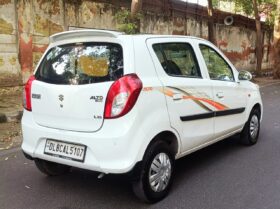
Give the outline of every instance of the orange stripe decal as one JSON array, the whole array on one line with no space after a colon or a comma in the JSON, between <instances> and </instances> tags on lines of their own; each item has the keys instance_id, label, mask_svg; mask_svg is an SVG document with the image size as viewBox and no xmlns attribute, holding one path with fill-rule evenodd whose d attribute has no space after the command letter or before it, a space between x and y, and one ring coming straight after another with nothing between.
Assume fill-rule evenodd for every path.
<instances>
[{"instance_id":1,"label":"orange stripe decal","mask_svg":"<svg viewBox=\"0 0 280 209\"><path fill-rule=\"evenodd\" d=\"M177 88L174 87L170 87L168 88L172 88L185 94L183 97L183 99L190 99L194 101L199 102L198 105L200 105L202 108L206 109L203 104L203 103L200 102L204 102L210 105L218 110L223 110L228 109L228 107L218 102L216 102L210 99L206 98L202 98L193 96L193 95L188 92L187 92L184 90Z\"/></svg>"},{"instance_id":2,"label":"orange stripe decal","mask_svg":"<svg viewBox=\"0 0 280 209\"><path fill-rule=\"evenodd\" d=\"M144 86L143 91L152 91L153 89L153 87L145 87Z\"/></svg>"},{"instance_id":3,"label":"orange stripe decal","mask_svg":"<svg viewBox=\"0 0 280 209\"><path fill-rule=\"evenodd\" d=\"M214 107L219 110L224 110L228 108L224 105L209 99L204 98L200 98L192 96L183 96L183 99L189 99L193 100L202 101L209 104L210 105Z\"/></svg>"},{"instance_id":4,"label":"orange stripe decal","mask_svg":"<svg viewBox=\"0 0 280 209\"><path fill-rule=\"evenodd\" d=\"M146 92L154 90L158 90L164 94L169 97L173 97L175 92L174 93L173 89L180 92L184 94L183 97L184 101L185 100L189 99L192 100L204 109L208 110L209 111L213 111L204 104L203 103L203 102L208 104L218 110L224 110L229 108L225 105L207 98L203 98L194 96L190 93L182 89L181 89L174 87L168 86L170 87L165 88L161 89L163 88L144 87L143 90L144 91Z\"/></svg>"},{"instance_id":5,"label":"orange stripe decal","mask_svg":"<svg viewBox=\"0 0 280 209\"><path fill-rule=\"evenodd\" d=\"M173 97L174 93L174 92L168 89L164 89L163 92L164 94L170 97Z\"/></svg>"}]
</instances>

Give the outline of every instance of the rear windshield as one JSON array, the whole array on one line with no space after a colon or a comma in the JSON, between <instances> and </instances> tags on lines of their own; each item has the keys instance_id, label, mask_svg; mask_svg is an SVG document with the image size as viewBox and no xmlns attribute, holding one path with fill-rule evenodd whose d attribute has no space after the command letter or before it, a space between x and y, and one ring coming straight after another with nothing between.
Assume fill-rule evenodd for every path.
<instances>
[{"instance_id":1,"label":"rear windshield","mask_svg":"<svg viewBox=\"0 0 280 209\"><path fill-rule=\"evenodd\" d=\"M73 85L88 84L109 81L115 81L123 75L123 53L122 48L119 44L109 43L78 43L76 44L70 44L57 46L52 48L47 52L35 74L36 79L45 82L55 84L69 84Z\"/></svg>"}]
</instances>

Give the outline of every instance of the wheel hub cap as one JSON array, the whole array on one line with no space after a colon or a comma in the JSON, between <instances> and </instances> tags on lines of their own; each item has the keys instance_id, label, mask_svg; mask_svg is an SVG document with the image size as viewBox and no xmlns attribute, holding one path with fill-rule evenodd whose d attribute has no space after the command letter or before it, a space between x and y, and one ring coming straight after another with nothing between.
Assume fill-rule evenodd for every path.
<instances>
[{"instance_id":1,"label":"wheel hub cap","mask_svg":"<svg viewBox=\"0 0 280 209\"><path fill-rule=\"evenodd\" d=\"M171 175L171 163L170 159L168 155L164 153L158 153L160 154L156 155L152 162L149 172L149 182L151 187L153 191L158 192L160 192L164 190L167 186L169 182Z\"/></svg>"},{"instance_id":2,"label":"wheel hub cap","mask_svg":"<svg viewBox=\"0 0 280 209\"><path fill-rule=\"evenodd\" d=\"M255 139L257 137L259 126L259 121L257 116L255 115L253 115L250 122L250 134L253 139Z\"/></svg>"}]
</instances>

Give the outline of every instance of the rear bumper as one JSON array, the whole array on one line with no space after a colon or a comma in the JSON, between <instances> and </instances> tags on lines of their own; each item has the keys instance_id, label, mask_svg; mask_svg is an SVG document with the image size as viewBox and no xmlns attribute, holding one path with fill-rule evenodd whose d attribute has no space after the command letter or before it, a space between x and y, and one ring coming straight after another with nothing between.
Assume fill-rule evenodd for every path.
<instances>
[{"instance_id":1,"label":"rear bumper","mask_svg":"<svg viewBox=\"0 0 280 209\"><path fill-rule=\"evenodd\" d=\"M32 157L23 151L23 155L24 155L26 159L33 160L34 160Z\"/></svg>"},{"instance_id":2,"label":"rear bumper","mask_svg":"<svg viewBox=\"0 0 280 209\"><path fill-rule=\"evenodd\" d=\"M141 134L134 133L131 127L135 118L111 120L104 121L103 127L100 131L91 133L87 132L77 132L61 130L39 126L34 120L31 112L25 111L22 120L22 126L23 138L22 149L24 153L32 158L37 158L84 169L107 173L125 173L131 171L137 162L141 161L139 154L139 148L141 145ZM87 146L87 150L84 162L78 162L60 158L44 154L45 143L47 138L54 139L70 143L79 143ZM129 123L126 122L129 119ZM112 128L113 127L119 127L117 128Z\"/></svg>"}]
</instances>

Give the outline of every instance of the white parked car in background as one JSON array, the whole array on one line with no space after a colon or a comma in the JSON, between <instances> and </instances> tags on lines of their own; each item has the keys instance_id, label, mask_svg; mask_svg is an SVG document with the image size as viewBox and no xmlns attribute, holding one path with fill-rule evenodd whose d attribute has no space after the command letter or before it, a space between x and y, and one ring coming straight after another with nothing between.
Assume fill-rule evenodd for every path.
<instances>
[{"instance_id":1,"label":"white parked car in background","mask_svg":"<svg viewBox=\"0 0 280 209\"><path fill-rule=\"evenodd\" d=\"M59 175L65 173L74 167L91 170L106 174L113 173L128 173L133 174L132 185L137 196L148 202L155 202L164 198L170 189L174 173L174 160L235 134L239 133L243 144L252 145L257 142L262 114L262 102L258 86L250 82L251 74L244 71L238 72L228 59L210 42L194 37L163 35L126 35L118 32L98 30L80 30L60 33L50 37L50 44L35 70L25 86L24 99L24 114L22 120L23 141L22 148L26 157L34 160L39 170L48 175Z\"/></svg>"}]
</instances>

